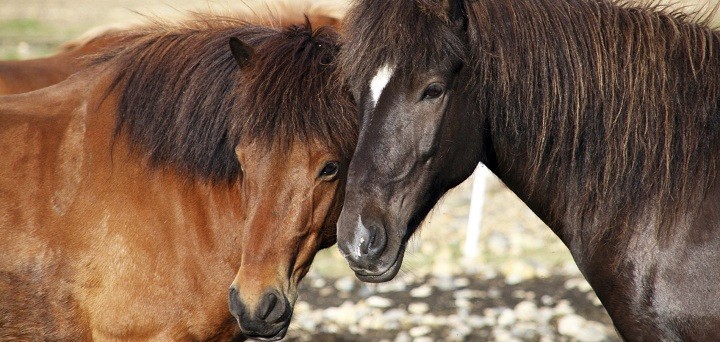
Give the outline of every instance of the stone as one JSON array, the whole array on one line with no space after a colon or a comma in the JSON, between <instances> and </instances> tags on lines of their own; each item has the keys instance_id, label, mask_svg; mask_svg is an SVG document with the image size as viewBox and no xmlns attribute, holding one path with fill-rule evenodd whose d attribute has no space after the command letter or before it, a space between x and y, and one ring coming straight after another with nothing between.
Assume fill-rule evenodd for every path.
<instances>
[{"instance_id":1,"label":"stone","mask_svg":"<svg viewBox=\"0 0 720 342\"><path fill-rule=\"evenodd\" d=\"M575 337L582 329L586 321L583 317L575 314L569 314L564 316L559 319L557 324L558 328L558 332L562 335L571 337Z\"/></svg>"},{"instance_id":2,"label":"stone","mask_svg":"<svg viewBox=\"0 0 720 342\"><path fill-rule=\"evenodd\" d=\"M410 336L413 337L417 337L424 336L432 332L431 328L427 326L418 326L411 328L409 331Z\"/></svg>"},{"instance_id":3,"label":"stone","mask_svg":"<svg viewBox=\"0 0 720 342\"><path fill-rule=\"evenodd\" d=\"M460 277L461 278L456 278L453 280L453 284L455 287L456 288L463 288L469 286L471 282L470 281L468 278Z\"/></svg>"},{"instance_id":4,"label":"stone","mask_svg":"<svg viewBox=\"0 0 720 342\"><path fill-rule=\"evenodd\" d=\"M387 308L393 305L393 304L392 300L383 297L377 296L369 296L365 301L366 304L371 307L378 308Z\"/></svg>"},{"instance_id":5,"label":"stone","mask_svg":"<svg viewBox=\"0 0 720 342\"><path fill-rule=\"evenodd\" d=\"M523 321L536 321L538 316L538 309L536 304L532 302L528 301L522 301L516 305L514 309L514 313L518 320Z\"/></svg>"},{"instance_id":6,"label":"stone","mask_svg":"<svg viewBox=\"0 0 720 342\"><path fill-rule=\"evenodd\" d=\"M412 341L412 337L406 332L403 331L398 334L395 339L394 342L410 342Z\"/></svg>"},{"instance_id":7,"label":"stone","mask_svg":"<svg viewBox=\"0 0 720 342\"><path fill-rule=\"evenodd\" d=\"M353 290L355 286L355 282L353 278L349 277L344 277L335 281L334 285L337 290L343 292L349 292Z\"/></svg>"},{"instance_id":8,"label":"stone","mask_svg":"<svg viewBox=\"0 0 720 342\"><path fill-rule=\"evenodd\" d=\"M513 310L509 309L506 308L501 311L497 318L497 324L500 326L508 326L513 324L516 322L516 318Z\"/></svg>"},{"instance_id":9,"label":"stone","mask_svg":"<svg viewBox=\"0 0 720 342\"><path fill-rule=\"evenodd\" d=\"M429 310L429 306L427 303L421 302L413 302L408 305L408 311L412 314L419 315L427 313Z\"/></svg>"},{"instance_id":10,"label":"stone","mask_svg":"<svg viewBox=\"0 0 720 342\"><path fill-rule=\"evenodd\" d=\"M410 296L414 298L426 298L432 295L433 290L432 289L429 285L422 285L416 288L415 288L410 291Z\"/></svg>"}]
</instances>

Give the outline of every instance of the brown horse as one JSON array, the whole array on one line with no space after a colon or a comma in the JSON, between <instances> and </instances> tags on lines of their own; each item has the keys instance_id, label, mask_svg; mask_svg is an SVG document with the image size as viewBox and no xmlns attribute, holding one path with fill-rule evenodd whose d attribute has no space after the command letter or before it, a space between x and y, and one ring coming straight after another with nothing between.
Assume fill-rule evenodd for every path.
<instances>
[{"instance_id":1,"label":"brown horse","mask_svg":"<svg viewBox=\"0 0 720 342\"><path fill-rule=\"evenodd\" d=\"M339 49L336 30L326 26L313 31L305 24L282 29L249 24L235 19L202 17L177 25L154 25L124 34L125 48L105 54L85 69L58 84L37 91L0 98L0 251L0 340L225 340L240 332L251 337L275 340L285 336L300 280L305 275L317 250L335 243L335 227L344 188L343 180L357 134L356 114L349 95L338 83L333 61Z\"/></svg>"},{"instance_id":2,"label":"brown horse","mask_svg":"<svg viewBox=\"0 0 720 342\"><path fill-rule=\"evenodd\" d=\"M606 0L411 0L405 1L363 0L349 13L345 28L347 37L340 60L363 116L361 131L348 176L346 198L338 226L338 245L360 279L383 282L397 275L407 242L440 197L448 190L469 176L479 161L485 164L559 236L596 292L623 339L643 341L716 341L720 336L720 76L720 32L681 14L650 6L630 7Z\"/></svg>"},{"instance_id":3,"label":"brown horse","mask_svg":"<svg viewBox=\"0 0 720 342\"><path fill-rule=\"evenodd\" d=\"M0 95L16 94L31 91L55 84L65 79L70 75L83 68L86 63L93 55L98 54L108 47L115 46L122 31L130 29L133 25L127 24L92 28L80 37L62 45L59 52L51 56L34 59L15 61L0 61ZM293 1L283 0L264 4L260 1L239 8L231 15L254 24L261 25L279 27L302 24L308 21L312 27L332 26L339 30L344 7L340 5L330 6L321 1L303 0Z\"/></svg>"}]
</instances>

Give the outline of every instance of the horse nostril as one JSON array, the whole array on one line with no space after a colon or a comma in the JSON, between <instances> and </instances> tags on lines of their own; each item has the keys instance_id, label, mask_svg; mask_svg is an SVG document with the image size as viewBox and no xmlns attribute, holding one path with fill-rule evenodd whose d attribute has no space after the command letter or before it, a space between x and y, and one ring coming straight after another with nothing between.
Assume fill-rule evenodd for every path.
<instances>
[{"instance_id":1,"label":"horse nostril","mask_svg":"<svg viewBox=\"0 0 720 342\"><path fill-rule=\"evenodd\" d=\"M228 297L228 303L231 314L237 318L239 317L243 310L243 306L240 301L238 291L235 285L230 287Z\"/></svg>"},{"instance_id":2,"label":"horse nostril","mask_svg":"<svg viewBox=\"0 0 720 342\"><path fill-rule=\"evenodd\" d=\"M360 244L359 248L361 256L362 255L367 255L369 251L370 246L374 243L377 228L375 226L371 226L367 228L367 234L369 234L365 237L361 236Z\"/></svg>"},{"instance_id":3,"label":"horse nostril","mask_svg":"<svg viewBox=\"0 0 720 342\"><path fill-rule=\"evenodd\" d=\"M256 313L256 317L261 320L267 320L268 316L273 312L277 305L278 299L277 295L272 292L268 292L264 297L260 304Z\"/></svg>"},{"instance_id":4,"label":"horse nostril","mask_svg":"<svg viewBox=\"0 0 720 342\"><path fill-rule=\"evenodd\" d=\"M386 246L387 239L384 230L381 226L375 225L374 224L360 230L360 240L359 249L360 255L370 259L376 259L381 256Z\"/></svg>"}]
</instances>

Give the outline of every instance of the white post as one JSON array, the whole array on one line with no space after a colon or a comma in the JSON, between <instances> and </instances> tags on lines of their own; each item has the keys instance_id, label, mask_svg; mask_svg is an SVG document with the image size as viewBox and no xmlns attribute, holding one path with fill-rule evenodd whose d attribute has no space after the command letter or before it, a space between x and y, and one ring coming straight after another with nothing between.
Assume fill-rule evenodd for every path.
<instances>
[{"instance_id":1,"label":"white post","mask_svg":"<svg viewBox=\"0 0 720 342\"><path fill-rule=\"evenodd\" d=\"M470 205L464 250L464 256L467 261L477 257L479 253L478 248L481 227L482 211L484 203L485 192L487 180L487 170L483 164L478 164L474 174L473 184Z\"/></svg>"}]
</instances>

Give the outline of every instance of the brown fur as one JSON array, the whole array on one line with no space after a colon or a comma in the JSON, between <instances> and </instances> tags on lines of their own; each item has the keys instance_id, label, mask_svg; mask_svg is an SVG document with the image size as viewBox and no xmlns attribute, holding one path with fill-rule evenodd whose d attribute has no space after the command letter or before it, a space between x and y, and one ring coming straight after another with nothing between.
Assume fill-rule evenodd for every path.
<instances>
[{"instance_id":1,"label":"brown fur","mask_svg":"<svg viewBox=\"0 0 720 342\"><path fill-rule=\"evenodd\" d=\"M203 17L178 26L158 25L123 33L131 46L111 52L62 83L34 92L0 98L0 145L4 152L0 162L0 310L0 339L103 340L225 340L238 333L238 324L228 311L228 286L235 285L251 316L266 291L275 291L294 304L297 288L318 249L334 243L334 226L342 200L343 178L328 182L317 176L327 161L338 161L345 169L356 133L355 116L348 94L339 87L328 87L337 78L332 61L337 48L337 35L330 27L315 31L299 26L277 29L248 24L234 19ZM228 38L238 37L256 49L252 64L241 70L229 52ZM277 127L262 126L261 121L272 118Z\"/></svg>"}]
</instances>

